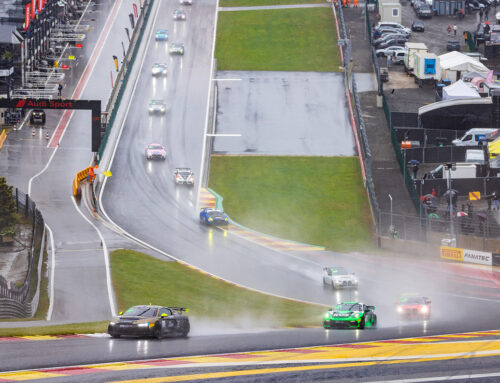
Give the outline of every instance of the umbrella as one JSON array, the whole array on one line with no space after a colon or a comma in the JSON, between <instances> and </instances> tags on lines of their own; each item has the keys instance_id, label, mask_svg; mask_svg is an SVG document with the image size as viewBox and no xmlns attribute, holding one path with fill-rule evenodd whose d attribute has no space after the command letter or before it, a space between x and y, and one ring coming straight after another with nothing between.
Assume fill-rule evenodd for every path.
<instances>
[{"instance_id":1,"label":"umbrella","mask_svg":"<svg viewBox=\"0 0 500 383\"><path fill-rule=\"evenodd\" d=\"M469 215L466 213L466 212L460 211L456 213L456 217L465 217Z\"/></svg>"},{"instance_id":2,"label":"umbrella","mask_svg":"<svg viewBox=\"0 0 500 383\"><path fill-rule=\"evenodd\" d=\"M485 213L477 213L477 217L481 219L482 220L486 220L487 216Z\"/></svg>"},{"instance_id":3,"label":"umbrella","mask_svg":"<svg viewBox=\"0 0 500 383\"><path fill-rule=\"evenodd\" d=\"M430 194L427 194L423 196L423 200L434 200L436 197L434 195Z\"/></svg>"},{"instance_id":4,"label":"umbrella","mask_svg":"<svg viewBox=\"0 0 500 383\"><path fill-rule=\"evenodd\" d=\"M451 197L449 196L453 197L457 195L458 193L459 192L455 189L450 189L446 191L443 195L445 197Z\"/></svg>"},{"instance_id":5,"label":"umbrella","mask_svg":"<svg viewBox=\"0 0 500 383\"><path fill-rule=\"evenodd\" d=\"M489 21L485 21L484 24L486 24L490 25L490 22Z\"/></svg>"},{"instance_id":6,"label":"umbrella","mask_svg":"<svg viewBox=\"0 0 500 383\"><path fill-rule=\"evenodd\" d=\"M439 215L435 213L430 213L429 215L429 219L430 218L438 219L439 217Z\"/></svg>"},{"instance_id":7,"label":"umbrella","mask_svg":"<svg viewBox=\"0 0 500 383\"><path fill-rule=\"evenodd\" d=\"M421 163L417 160L413 159L414 160L411 160L407 163L410 165L418 165Z\"/></svg>"}]
</instances>

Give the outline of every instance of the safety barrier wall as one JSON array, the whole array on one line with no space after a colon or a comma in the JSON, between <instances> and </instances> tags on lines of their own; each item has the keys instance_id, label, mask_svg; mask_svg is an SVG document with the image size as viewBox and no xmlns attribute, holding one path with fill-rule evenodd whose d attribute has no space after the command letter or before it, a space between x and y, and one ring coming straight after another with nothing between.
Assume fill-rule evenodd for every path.
<instances>
[{"instance_id":1,"label":"safety barrier wall","mask_svg":"<svg viewBox=\"0 0 500 383\"><path fill-rule=\"evenodd\" d=\"M77 173L76 174L73 180L72 188L73 196L75 196L75 197L80 195L80 190L79 183L83 180L87 178L89 174L89 169L91 169L91 167L89 167Z\"/></svg>"},{"instance_id":2,"label":"safety barrier wall","mask_svg":"<svg viewBox=\"0 0 500 383\"><path fill-rule=\"evenodd\" d=\"M363 178L369 199L374 222L379 233L379 220L380 209L376 198L372 173L372 159L360 102L357 90L357 84L355 80L355 76L351 74L351 45L345 24L341 3L339 1L338 12L339 24L337 21L337 12L333 1L332 6L336 23L338 36L345 41L344 46L340 45L339 47L343 64L345 76L345 80L346 96L348 103L352 127L356 142ZM352 103L356 112L357 122L354 117ZM351 101L352 96L353 103Z\"/></svg>"},{"instance_id":3,"label":"safety barrier wall","mask_svg":"<svg viewBox=\"0 0 500 383\"><path fill-rule=\"evenodd\" d=\"M493 255L491 252L487 252L468 249L451 247L441 246L440 249L440 258L443 259L456 262L477 264L490 266L494 265L493 260ZM498 262L499 257L495 257L495 262Z\"/></svg>"},{"instance_id":4,"label":"safety barrier wall","mask_svg":"<svg viewBox=\"0 0 500 383\"><path fill-rule=\"evenodd\" d=\"M45 243L44 239L45 231L45 226L43 217L37 208L35 203L30 199L28 195L23 193L16 188L13 188L13 198L15 199L16 211L32 221L32 226L31 241L28 252L28 269L25 277L21 285L14 285L0 275L0 297L3 301L0 305L0 317L5 317L6 314L10 315L14 307L24 307L23 311L19 308L17 316L30 316L36 311L36 307L38 303L37 292L39 288L41 265L45 248ZM2 304L5 302L12 302L9 304Z\"/></svg>"},{"instance_id":5,"label":"safety barrier wall","mask_svg":"<svg viewBox=\"0 0 500 383\"><path fill-rule=\"evenodd\" d=\"M7 137L6 131L7 130L3 129L1 134L0 135L0 150L1 150L5 141Z\"/></svg>"},{"instance_id":6,"label":"safety barrier wall","mask_svg":"<svg viewBox=\"0 0 500 383\"><path fill-rule=\"evenodd\" d=\"M480 146L452 146L434 147L429 147L423 148L421 147L405 149L401 149L403 152L403 156L407 165L410 160L418 160L421 164L426 163L460 162L465 162L467 150L476 149L484 149Z\"/></svg>"},{"instance_id":7,"label":"safety barrier wall","mask_svg":"<svg viewBox=\"0 0 500 383\"><path fill-rule=\"evenodd\" d=\"M105 121L106 129L102 139L98 154L97 163L99 163L107 143L108 138L113 127L119 107L128 83L130 75L129 69L132 68L136 60L141 40L144 34L148 19L151 13L154 2L154 0L145 0L131 37L130 43L124 60L117 77L106 107L106 112L107 120Z\"/></svg>"}]
</instances>

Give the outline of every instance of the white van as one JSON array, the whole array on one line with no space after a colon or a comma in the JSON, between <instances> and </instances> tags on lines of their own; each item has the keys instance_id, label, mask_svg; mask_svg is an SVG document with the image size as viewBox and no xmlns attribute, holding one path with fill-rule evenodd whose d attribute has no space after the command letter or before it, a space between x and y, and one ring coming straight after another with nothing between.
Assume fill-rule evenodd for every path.
<instances>
[{"instance_id":1,"label":"white van","mask_svg":"<svg viewBox=\"0 0 500 383\"><path fill-rule=\"evenodd\" d=\"M485 142L490 140L498 133L498 129L486 128L475 128L468 130L462 138L459 138L452 141L452 144L456 146L475 146L480 145Z\"/></svg>"},{"instance_id":2,"label":"white van","mask_svg":"<svg viewBox=\"0 0 500 383\"><path fill-rule=\"evenodd\" d=\"M376 27L377 28L384 27L388 27L392 28L401 29L405 31L409 34L411 34L411 29L406 27L401 24L396 22L385 21L383 22L379 22Z\"/></svg>"}]
</instances>

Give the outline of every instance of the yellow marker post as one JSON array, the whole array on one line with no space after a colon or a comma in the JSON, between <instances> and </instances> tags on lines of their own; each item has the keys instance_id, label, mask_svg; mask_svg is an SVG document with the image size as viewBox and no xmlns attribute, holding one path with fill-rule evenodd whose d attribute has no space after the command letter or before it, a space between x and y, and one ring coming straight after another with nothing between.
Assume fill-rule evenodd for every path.
<instances>
[{"instance_id":1,"label":"yellow marker post","mask_svg":"<svg viewBox=\"0 0 500 383\"><path fill-rule=\"evenodd\" d=\"M480 200L481 198L481 193L478 191L472 191L474 192L469 192L469 200L471 201L476 200Z\"/></svg>"}]
</instances>

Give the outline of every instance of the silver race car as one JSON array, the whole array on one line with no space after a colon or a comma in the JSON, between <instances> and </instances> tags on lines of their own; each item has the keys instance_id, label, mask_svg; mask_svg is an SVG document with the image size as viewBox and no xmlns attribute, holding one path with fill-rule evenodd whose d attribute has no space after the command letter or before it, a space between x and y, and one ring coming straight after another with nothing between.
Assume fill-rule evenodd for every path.
<instances>
[{"instance_id":1,"label":"silver race car","mask_svg":"<svg viewBox=\"0 0 500 383\"><path fill-rule=\"evenodd\" d=\"M176 20L186 20L186 12L183 10L174 10L173 15L173 19Z\"/></svg>"},{"instance_id":2,"label":"silver race car","mask_svg":"<svg viewBox=\"0 0 500 383\"><path fill-rule=\"evenodd\" d=\"M152 114L158 113L163 114L166 112L166 105L164 101L162 100L152 100L150 104L149 105L149 113Z\"/></svg>"},{"instance_id":3,"label":"silver race car","mask_svg":"<svg viewBox=\"0 0 500 383\"><path fill-rule=\"evenodd\" d=\"M170 54L174 54L183 55L184 53L184 44L182 43L171 43L169 47L169 52Z\"/></svg>"},{"instance_id":4,"label":"silver race car","mask_svg":"<svg viewBox=\"0 0 500 383\"><path fill-rule=\"evenodd\" d=\"M152 75L154 76L158 76L167 75L167 64L163 63L155 63L152 67Z\"/></svg>"},{"instance_id":5,"label":"silver race car","mask_svg":"<svg viewBox=\"0 0 500 383\"><path fill-rule=\"evenodd\" d=\"M174 179L176 184L184 184L192 186L194 185L194 175L193 171L189 168L176 168L174 172Z\"/></svg>"},{"instance_id":6,"label":"silver race car","mask_svg":"<svg viewBox=\"0 0 500 383\"><path fill-rule=\"evenodd\" d=\"M166 159L166 151L164 147L160 144L154 143L148 144L145 150L146 159L149 160L159 159L164 160Z\"/></svg>"},{"instance_id":7,"label":"silver race car","mask_svg":"<svg viewBox=\"0 0 500 383\"><path fill-rule=\"evenodd\" d=\"M354 273L349 273L345 268L341 267L324 267L323 281L324 285L329 285L334 289L353 288L357 288L359 283Z\"/></svg>"}]
</instances>

